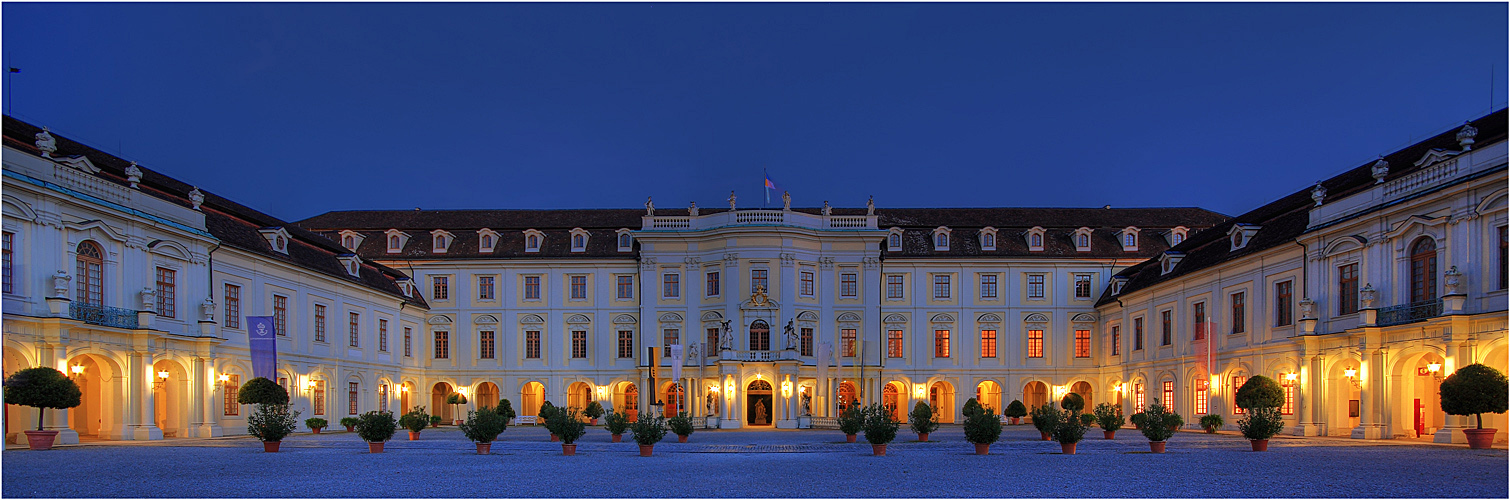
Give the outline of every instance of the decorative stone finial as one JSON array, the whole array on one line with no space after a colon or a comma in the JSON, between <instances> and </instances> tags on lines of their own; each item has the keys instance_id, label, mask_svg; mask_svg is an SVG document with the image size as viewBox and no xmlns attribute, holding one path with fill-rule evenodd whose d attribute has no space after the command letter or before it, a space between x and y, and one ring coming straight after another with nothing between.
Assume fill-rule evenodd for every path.
<instances>
[{"instance_id":1,"label":"decorative stone finial","mask_svg":"<svg viewBox=\"0 0 1510 500\"><path fill-rule=\"evenodd\" d=\"M213 321L215 317L216 306L211 297L206 297L201 304L202 321Z\"/></svg>"},{"instance_id":2,"label":"decorative stone finial","mask_svg":"<svg viewBox=\"0 0 1510 500\"><path fill-rule=\"evenodd\" d=\"M869 196L867 203L867 211L866 216L874 216L875 206L873 199L873 196Z\"/></svg>"},{"instance_id":3,"label":"decorative stone finial","mask_svg":"<svg viewBox=\"0 0 1510 500\"><path fill-rule=\"evenodd\" d=\"M50 154L56 151L56 143L55 139L49 132L48 127L44 127L43 131L35 134L35 146L40 150L43 157L50 158Z\"/></svg>"},{"instance_id":4,"label":"decorative stone finial","mask_svg":"<svg viewBox=\"0 0 1510 500\"><path fill-rule=\"evenodd\" d=\"M784 191L782 196L783 204L783 211L791 211L791 197L789 192Z\"/></svg>"},{"instance_id":5,"label":"decorative stone finial","mask_svg":"<svg viewBox=\"0 0 1510 500\"><path fill-rule=\"evenodd\" d=\"M1371 282L1359 291L1359 297L1362 310L1363 309L1374 309L1377 297L1377 291L1372 287Z\"/></svg>"},{"instance_id":6,"label":"decorative stone finial","mask_svg":"<svg viewBox=\"0 0 1510 500\"><path fill-rule=\"evenodd\" d=\"M1326 195L1327 190L1321 184L1319 180L1311 192L1311 197L1314 202L1314 206L1321 206Z\"/></svg>"},{"instance_id":7,"label":"decorative stone finial","mask_svg":"<svg viewBox=\"0 0 1510 500\"><path fill-rule=\"evenodd\" d=\"M1315 302L1308 297L1303 297L1299 303L1301 318L1304 319L1310 319L1315 318Z\"/></svg>"},{"instance_id":8,"label":"decorative stone finial","mask_svg":"<svg viewBox=\"0 0 1510 500\"><path fill-rule=\"evenodd\" d=\"M1464 127L1455 135L1463 151L1470 151L1478 132L1476 128L1472 127L1469 122L1465 122Z\"/></svg>"},{"instance_id":9,"label":"decorative stone finial","mask_svg":"<svg viewBox=\"0 0 1510 500\"><path fill-rule=\"evenodd\" d=\"M1451 266L1448 271L1444 274L1444 295L1457 295L1461 293L1460 289L1461 273L1456 266Z\"/></svg>"},{"instance_id":10,"label":"decorative stone finial","mask_svg":"<svg viewBox=\"0 0 1510 500\"><path fill-rule=\"evenodd\" d=\"M693 217L699 216L699 210L695 202L691 202L689 209L689 215Z\"/></svg>"},{"instance_id":11,"label":"decorative stone finial","mask_svg":"<svg viewBox=\"0 0 1510 500\"><path fill-rule=\"evenodd\" d=\"M199 210L205 198L202 192L196 187L189 193L189 197L192 204L192 209Z\"/></svg>"},{"instance_id":12,"label":"decorative stone finial","mask_svg":"<svg viewBox=\"0 0 1510 500\"><path fill-rule=\"evenodd\" d=\"M151 287L144 287L139 293L141 304L141 310L148 311L156 311L156 291Z\"/></svg>"},{"instance_id":13,"label":"decorative stone finial","mask_svg":"<svg viewBox=\"0 0 1510 500\"><path fill-rule=\"evenodd\" d=\"M736 208L736 198L735 191L732 189L728 198L729 206L731 211L734 211Z\"/></svg>"},{"instance_id":14,"label":"decorative stone finial","mask_svg":"<svg viewBox=\"0 0 1510 500\"><path fill-rule=\"evenodd\" d=\"M825 199L821 212L821 216L831 216L831 208L829 202Z\"/></svg>"},{"instance_id":15,"label":"decorative stone finial","mask_svg":"<svg viewBox=\"0 0 1510 500\"><path fill-rule=\"evenodd\" d=\"M652 197L647 197L647 203L646 201L645 206L647 213L647 217L654 217L654 206Z\"/></svg>"},{"instance_id":16,"label":"decorative stone finial","mask_svg":"<svg viewBox=\"0 0 1510 500\"><path fill-rule=\"evenodd\" d=\"M129 184L131 188L138 188L138 184L143 175L143 171L138 167L137 163L133 161L125 170Z\"/></svg>"},{"instance_id":17,"label":"decorative stone finial","mask_svg":"<svg viewBox=\"0 0 1510 500\"><path fill-rule=\"evenodd\" d=\"M1383 159L1382 154L1376 162L1371 167L1372 175L1376 180L1375 184L1379 184L1383 183L1385 178L1389 172L1389 163Z\"/></svg>"},{"instance_id":18,"label":"decorative stone finial","mask_svg":"<svg viewBox=\"0 0 1510 500\"><path fill-rule=\"evenodd\" d=\"M63 270L59 270L52 276L53 284L53 297L59 297L64 298L68 297L69 285L71 281L71 276Z\"/></svg>"}]
</instances>

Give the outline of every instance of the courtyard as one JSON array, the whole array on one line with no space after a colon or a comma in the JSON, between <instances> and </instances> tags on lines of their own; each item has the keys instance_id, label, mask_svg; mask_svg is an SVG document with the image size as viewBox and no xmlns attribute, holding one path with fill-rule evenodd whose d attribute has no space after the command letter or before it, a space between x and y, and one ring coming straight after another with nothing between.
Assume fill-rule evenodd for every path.
<instances>
[{"instance_id":1,"label":"courtyard","mask_svg":"<svg viewBox=\"0 0 1510 500\"><path fill-rule=\"evenodd\" d=\"M480 456L455 426L425 430L419 441L407 441L401 432L382 454L369 454L355 433L300 434L284 439L280 453L266 454L252 438L184 439L137 443L89 443L42 452L10 448L3 453L3 496L8 497L823 497L1459 497L1506 498L1510 462L1504 449L1470 451L1463 445L1452 446L1323 438L1275 438L1268 452L1254 453L1239 435L1180 432L1169 441L1167 454L1149 454L1147 440L1134 429L1124 429L1108 442L1093 428L1074 456L1061 455L1058 443L1040 441L1035 428L1009 425L988 456L976 456L959 426L945 426L923 443L904 429L883 457L874 457L864 440L849 445L837 430L771 430L697 431L685 445L672 436L656 445L653 457L643 458L628 435L618 444L601 428L592 428L578 443L577 456L564 456L542 427L513 427L503 433L488 456Z\"/></svg>"}]
</instances>

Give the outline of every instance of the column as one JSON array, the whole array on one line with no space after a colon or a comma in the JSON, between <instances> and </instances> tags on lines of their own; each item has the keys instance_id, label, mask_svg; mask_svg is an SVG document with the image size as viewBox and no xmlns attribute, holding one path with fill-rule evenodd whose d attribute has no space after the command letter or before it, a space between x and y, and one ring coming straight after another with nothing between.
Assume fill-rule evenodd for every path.
<instances>
[{"instance_id":1,"label":"column","mask_svg":"<svg viewBox=\"0 0 1510 500\"><path fill-rule=\"evenodd\" d=\"M1306 382L1302 386L1299 396L1301 422L1299 427L1294 430L1294 435L1305 436L1320 436L1324 421L1322 415L1324 397L1323 396L1323 385L1322 358L1318 355L1310 357Z\"/></svg>"},{"instance_id":2,"label":"column","mask_svg":"<svg viewBox=\"0 0 1510 500\"><path fill-rule=\"evenodd\" d=\"M131 388L132 414L133 421L132 426L132 440L159 440L163 439L162 431L155 425L155 403L150 371L152 364L150 353L136 352L131 355L131 370L127 377Z\"/></svg>"},{"instance_id":3,"label":"column","mask_svg":"<svg viewBox=\"0 0 1510 500\"><path fill-rule=\"evenodd\" d=\"M1433 442L1440 443L1467 443L1466 435L1462 430L1472 428L1474 424L1471 416L1446 415L1444 426L1433 435ZM1469 344L1459 342L1446 344L1447 359L1441 374L1444 378L1448 373L1448 368L1455 369L1473 363L1469 350ZM1454 342L1460 340L1463 336L1459 335L1451 337ZM1432 412L1441 408L1430 408Z\"/></svg>"},{"instance_id":4,"label":"column","mask_svg":"<svg viewBox=\"0 0 1510 500\"><path fill-rule=\"evenodd\" d=\"M1381 401L1386 395L1384 391L1385 367L1383 349L1376 349L1368 353L1368 358L1363 368L1367 373L1367 378L1360 392L1360 425L1352 431L1351 437L1355 439L1380 439L1382 434L1382 406Z\"/></svg>"},{"instance_id":5,"label":"column","mask_svg":"<svg viewBox=\"0 0 1510 500\"><path fill-rule=\"evenodd\" d=\"M69 409L49 409L43 412L46 416L42 423L45 430L57 431L59 433L55 438L54 444L77 444L79 440L77 432L69 427ZM65 375L69 375L67 368L66 347L47 344L43 345L39 366L46 366L61 367ZM17 409L36 411L32 407L18 407ZM24 443L25 435L19 437ZM51 364L44 364L51 360Z\"/></svg>"},{"instance_id":6,"label":"column","mask_svg":"<svg viewBox=\"0 0 1510 500\"><path fill-rule=\"evenodd\" d=\"M197 437L219 437L223 435L223 429L217 423L215 413L217 409L215 394L219 393L223 398L228 395L216 390L219 383L213 372L212 364L205 357L195 357L193 371L199 382L196 386L195 400L199 402L196 414L200 415L200 420L197 432Z\"/></svg>"}]
</instances>

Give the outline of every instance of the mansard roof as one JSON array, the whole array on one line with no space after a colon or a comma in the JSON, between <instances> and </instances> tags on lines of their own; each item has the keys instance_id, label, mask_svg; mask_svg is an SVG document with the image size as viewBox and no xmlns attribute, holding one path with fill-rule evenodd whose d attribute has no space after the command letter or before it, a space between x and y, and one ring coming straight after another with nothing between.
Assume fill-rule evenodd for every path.
<instances>
[{"instance_id":1,"label":"mansard roof","mask_svg":"<svg viewBox=\"0 0 1510 500\"><path fill-rule=\"evenodd\" d=\"M939 257L1062 257L1101 258L1154 257L1169 248L1161 233L1182 225L1193 233L1225 221L1227 216L1201 208L1175 207L1171 208L923 208L877 209L880 228L899 227L903 229L902 250L882 252L889 258ZM1140 228L1138 250L1134 252L1123 251L1120 233L1130 225ZM1092 228L1091 252L1078 252L1072 237L1080 227ZM940 226L950 227L951 232L949 250L935 251L932 239L933 231ZM1035 226L1045 228L1043 251L1030 251L1025 236ZM979 234L987 226L997 230L995 251L981 249Z\"/></svg>"},{"instance_id":2,"label":"mansard roof","mask_svg":"<svg viewBox=\"0 0 1510 500\"><path fill-rule=\"evenodd\" d=\"M1174 249L1185 253L1185 257L1172 272L1162 275L1158 260L1152 259L1130 267L1116 275L1129 279L1117 297L1192 273L1280 246L1293 244L1309 227L1309 211L1316 205L1310 195L1315 184L1307 184L1303 189L1231 219L1199 234L1192 234ZM1414 163L1433 149L1461 150L1456 135L1462 126L1458 125L1435 136L1384 156L1391 168L1384 182L1408 175L1430 165L1419 166ZM1379 159L1370 159L1365 163L1319 183L1326 189L1326 200L1337 200L1371 189L1375 184L1371 168ZM1506 108L1470 122L1478 131L1475 141L1480 146L1505 140L1507 129ZM1227 235L1234 224L1250 224L1262 227L1242 249L1231 251ZM1097 305L1109 303L1115 298L1107 287Z\"/></svg>"},{"instance_id":3,"label":"mansard roof","mask_svg":"<svg viewBox=\"0 0 1510 500\"><path fill-rule=\"evenodd\" d=\"M372 262L364 262L359 278L351 276L336 256L351 253L332 240L200 188L205 199L201 209L205 216L206 230L224 245L257 254L264 258L280 261L396 296L416 305L427 306L420 296L404 297L395 280L407 277L399 271ZM129 186L125 172L130 162L75 141L50 130L56 141L57 151L51 154L56 158L81 155L101 170L95 176L122 186ZM186 207L193 207L188 193L196 187L138 164L144 175L139 182L139 190L147 195ZM10 116L5 116L3 130L5 146L40 156L40 151L35 147L34 136L43 129ZM291 237L286 255L275 251L258 230L271 227L283 227Z\"/></svg>"}]
</instances>

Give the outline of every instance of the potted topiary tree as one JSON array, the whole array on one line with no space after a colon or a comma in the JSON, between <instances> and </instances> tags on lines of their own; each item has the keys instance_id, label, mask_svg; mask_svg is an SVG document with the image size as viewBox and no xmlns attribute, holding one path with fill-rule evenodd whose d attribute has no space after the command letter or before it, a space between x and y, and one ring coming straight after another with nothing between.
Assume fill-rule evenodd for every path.
<instances>
[{"instance_id":1,"label":"potted topiary tree","mask_svg":"<svg viewBox=\"0 0 1510 500\"><path fill-rule=\"evenodd\" d=\"M289 395L283 387L270 379L263 377L256 377L249 380L238 389L237 401L241 404L289 404Z\"/></svg>"},{"instance_id":2,"label":"potted topiary tree","mask_svg":"<svg viewBox=\"0 0 1510 500\"><path fill-rule=\"evenodd\" d=\"M1458 369L1439 385L1441 407L1446 414L1465 416L1472 415L1476 417L1476 426L1472 429L1463 429L1471 449L1488 449L1492 443L1496 429L1483 427L1482 413L1505 413L1507 409L1507 394L1510 390L1506 375L1486 365L1475 363Z\"/></svg>"},{"instance_id":3,"label":"potted topiary tree","mask_svg":"<svg viewBox=\"0 0 1510 500\"><path fill-rule=\"evenodd\" d=\"M36 367L22 370L12 375L4 383L5 390L4 397L6 403L33 407L38 409L37 429L24 431L28 439L29 448L33 450L49 450L55 443L58 431L44 430L45 408L60 409L78 407L81 403L82 393L76 384L61 372L49 367Z\"/></svg>"},{"instance_id":4,"label":"potted topiary tree","mask_svg":"<svg viewBox=\"0 0 1510 500\"><path fill-rule=\"evenodd\" d=\"M265 452L277 452L281 443L281 439L296 430L298 411L290 410L288 393L284 388L266 377L256 377L249 380L238 389L237 403L255 405L254 409L248 417L248 433L256 437L263 442Z\"/></svg>"},{"instance_id":5,"label":"potted topiary tree","mask_svg":"<svg viewBox=\"0 0 1510 500\"><path fill-rule=\"evenodd\" d=\"M354 426L360 438L369 443L369 453L382 453L386 442L390 440L397 430L397 426L392 413L387 411L370 411L357 418Z\"/></svg>"},{"instance_id":6,"label":"potted topiary tree","mask_svg":"<svg viewBox=\"0 0 1510 500\"><path fill-rule=\"evenodd\" d=\"M611 433L611 442L617 443L621 442L622 434L630 428L630 423L626 414L621 412L609 412L605 420L605 427L607 431Z\"/></svg>"},{"instance_id":7,"label":"potted topiary tree","mask_svg":"<svg viewBox=\"0 0 1510 500\"><path fill-rule=\"evenodd\" d=\"M545 426L548 431L551 429L548 422L556 415L558 408L548 401L544 401L537 413L537 419L538 425ZM559 441L559 437L552 432L550 435L550 441L555 442Z\"/></svg>"},{"instance_id":8,"label":"potted topiary tree","mask_svg":"<svg viewBox=\"0 0 1510 500\"><path fill-rule=\"evenodd\" d=\"M645 457L652 456L654 444L664 438L666 431L664 417L659 415L648 417L641 415L631 426L633 437L640 449L640 456Z\"/></svg>"},{"instance_id":9,"label":"potted topiary tree","mask_svg":"<svg viewBox=\"0 0 1510 500\"><path fill-rule=\"evenodd\" d=\"M328 420L321 418L316 417L312 418L304 419L305 426L310 429L313 434L320 434L320 430L328 426Z\"/></svg>"},{"instance_id":10,"label":"potted topiary tree","mask_svg":"<svg viewBox=\"0 0 1510 500\"><path fill-rule=\"evenodd\" d=\"M1058 420L1052 433L1055 441L1061 444L1062 453L1067 455L1076 454L1077 444L1083 437L1088 427L1080 417L1080 415L1071 410L1058 411ZM1079 403L1080 408L1084 404L1082 399ZM1072 392L1070 396L1078 396ZM1070 398L1066 396L1066 402Z\"/></svg>"},{"instance_id":11,"label":"potted topiary tree","mask_svg":"<svg viewBox=\"0 0 1510 500\"><path fill-rule=\"evenodd\" d=\"M845 410L841 412L838 418L838 422L840 429L846 436L846 442L853 443L857 441L857 435L864 427L864 417L857 401L852 401Z\"/></svg>"},{"instance_id":12,"label":"potted topiary tree","mask_svg":"<svg viewBox=\"0 0 1510 500\"><path fill-rule=\"evenodd\" d=\"M1058 411L1054 408L1053 403L1047 403L1033 409L1031 416L1032 424L1041 432L1041 439L1046 441L1051 439L1053 430L1057 424L1058 416Z\"/></svg>"},{"instance_id":13,"label":"potted topiary tree","mask_svg":"<svg viewBox=\"0 0 1510 500\"><path fill-rule=\"evenodd\" d=\"M1146 414L1141 411L1132 414L1129 418L1130 422L1134 424L1135 429L1141 430L1146 422L1147 418Z\"/></svg>"},{"instance_id":14,"label":"potted topiary tree","mask_svg":"<svg viewBox=\"0 0 1510 500\"><path fill-rule=\"evenodd\" d=\"M961 409L961 413L963 417L968 418L976 413L982 412L984 409L975 398L969 398L963 405Z\"/></svg>"},{"instance_id":15,"label":"potted topiary tree","mask_svg":"<svg viewBox=\"0 0 1510 500\"><path fill-rule=\"evenodd\" d=\"M1120 406L1107 403L1101 403L1096 406L1094 410L1094 414L1097 424L1103 429L1104 439L1114 439L1116 431L1120 429L1124 424L1124 419L1121 413Z\"/></svg>"},{"instance_id":16,"label":"potted topiary tree","mask_svg":"<svg viewBox=\"0 0 1510 500\"><path fill-rule=\"evenodd\" d=\"M568 408L564 410L559 409L553 410L552 417L546 424L548 429L562 444L563 455L574 456L576 447L575 440L581 437L585 432L586 425L579 412L574 408Z\"/></svg>"},{"instance_id":17,"label":"potted topiary tree","mask_svg":"<svg viewBox=\"0 0 1510 500\"><path fill-rule=\"evenodd\" d=\"M516 417L516 413L512 407L511 402L507 399L501 399L496 407L500 415L504 416L508 425L514 425L514 420Z\"/></svg>"},{"instance_id":18,"label":"potted topiary tree","mask_svg":"<svg viewBox=\"0 0 1510 500\"><path fill-rule=\"evenodd\" d=\"M1199 420L1200 425L1207 433L1212 434L1216 433L1224 424L1222 416L1217 414L1208 414L1201 417Z\"/></svg>"},{"instance_id":19,"label":"potted topiary tree","mask_svg":"<svg viewBox=\"0 0 1510 500\"><path fill-rule=\"evenodd\" d=\"M1001 419L991 411L987 410L973 415L965 419L964 426L965 438L975 446L975 454L980 455L989 454L990 445L999 439L1002 429Z\"/></svg>"},{"instance_id":20,"label":"potted topiary tree","mask_svg":"<svg viewBox=\"0 0 1510 500\"><path fill-rule=\"evenodd\" d=\"M1019 400L1014 400L1005 408L1004 415L1010 418L1012 425L1020 425L1020 418L1028 415L1028 411L1025 405Z\"/></svg>"},{"instance_id":21,"label":"potted topiary tree","mask_svg":"<svg viewBox=\"0 0 1510 500\"><path fill-rule=\"evenodd\" d=\"M926 442L930 433L938 428L940 424L934 419L932 410L926 402L922 401L918 401L910 415L910 427L918 435L918 441Z\"/></svg>"},{"instance_id":22,"label":"potted topiary tree","mask_svg":"<svg viewBox=\"0 0 1510 500\"><path fill-rule=\"evenodd\" d=\"M1183 417L1177 413L1169 410L1169 413L1164 417L1164 421L1171 431L1176 431L1184 425Z\"/></svg>"},{"instance_id":23,"label":"potted topiary tree","mask_svg":"<svg viewBox=\"0 0 1510 500\"><path fill-rule=\"evenodd\" d=\"M430 427L439 427L444 419L438 415L430 415L429 420Z\"/></svg>"},{"instance_id":24,"label":"potted topiary tree","mask_svg":"<svg viewBox=\"0 0 1510 500\"><path fill-rule=\"evenodd\" d=\"M346 428L346 432L353 432L356 425L360 418L354 417L345 417L340 419L339 423Z\"/></svg>"},{"instance_id":25,"label":"potted topiary tree","mask_svg":"<svg viewBox=\"0 0 1510 500\"><path fill-rule=\"evenodd\" d=\"M1245 438L1249 439L1253 451L1266 451L1269 438L1283 430L1282 416L1278 409L1283 405L1284 395L1282 387L1272 379L1261 375L1252 377L1237 390L1234 400L1239 407L1248 415L1238 423Z\"/></svg>"},{"instance_id":26,"label":"potted topiary tree","mask_svg":"<svg viewBox=\"0 0 1510 500\"><path fill-rule=\"evenodd\" d=\"M680 412L679 414L669 419L667 423L671 431L678 435L678 443L686 443L690 435L694 430L691 419L686 412Z\"/></svg>"},{"instance_id":27,"label":"potted topiary tree","mask_svg":"<svg viewBox=\"0 0 1510 500\"><path fill-rule=\"evenodd\" d=\"M465 395L458 392L453 392L447 396L446 403L452 405L453 405L453 415L459 417L459 405L467 404L468 400ZM460 425L463 421L461 418L453 418L453 425Z\"/></svg>"},{"instance_id":28,"label":"potted topiary tree","mask_svg":"<svg viewBox=\"0 0 1510 500\"><path fill-rule=\"evenodd\" d=\"M873 404L861 411L864 421L864 429L865 437L872 446L874 456L884 456L887 444L894 440L900 425L892 413L879 404Z\"/></svg>"},{"instance_id":29,"label":"potted topiary tree","mask_svg":"<svg viewBox=\"0 0 1510 500\"><path fill-rule=\"evenodd\" d=\"M398 425L408 430L408 436L409 440L418 440L421 431L430 425L431 417L425 411L425 406L416 406L408 412L401 416L398 421Z\"/></svg>"},{"instance_id":30,"label":"potted topiary tree","mask_svg":"<svg viewBox=\"0 0 1510 500\"><path fill-rule=\"evenodd\" d=\"M490 453L491 442L495 440L499 434L506 430L508 420L495 407L484 407L476 411L469 412L467 419L459 426L465 436L476 444L478 454L486 455Z\"/></svg>"},{"instance_id":31,"label":"potted topiary tree","mask_svg":"<svg viewBox=\"0 0 1510 500\"><path fill-rule=\"evenodd\" d=\"M1073 413L1077 413L1084 409L1085 403L1084 399L1080 394L1071 392L1065 395L1061 400L1060 405L1063 410Z\"/></svg>"},{"instance_id":32,"label":"potted topiary tree","mask_svg":"<svg viewBox=\"0 0 1510 500\"><path fill-rule=\"evenodd\" d=\"M1165 421L1173 414L1155 400L1154 404L1150 405L1143 413L1144 424L1141 431L1149 440L1150 448L1153 453L1165 453L1167 441L1174 433L1173 427Z\"/></svg>"},{"instance_id":33,"label":"potted topiary tree","mask_svg":"<svg viewBox=\"0 0 1510 500\"><path fill-rule=\"evenodd\" d=\"M597 420L604 415L605 411L603 407L596 401L590 401L582 412L582 414L589 419L589 425L597 425Z\"/></svg>"},{"instance_id":34,"label":"potted topiary tree","mask_svg":"<svg viewBox=\"0 0 1510 500\"><path fill-rule=\"evenodd\" d=\"M1089 413L1079 413L1078 415L1081 426L1088 428L1096 423L1096 418L1093 414Z\"/></svg>"}]
</instances>

